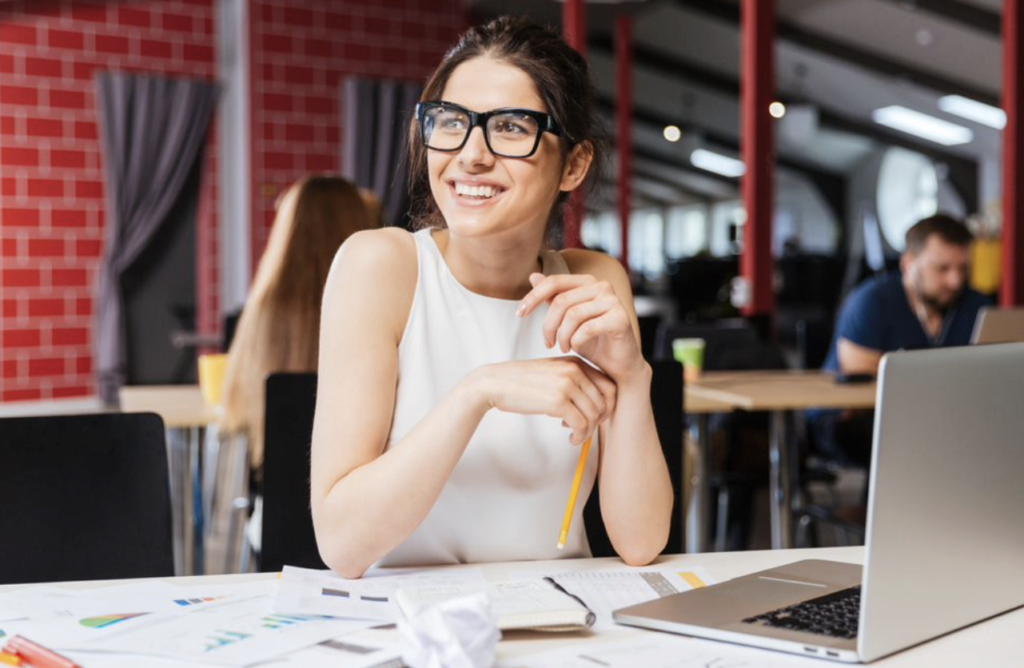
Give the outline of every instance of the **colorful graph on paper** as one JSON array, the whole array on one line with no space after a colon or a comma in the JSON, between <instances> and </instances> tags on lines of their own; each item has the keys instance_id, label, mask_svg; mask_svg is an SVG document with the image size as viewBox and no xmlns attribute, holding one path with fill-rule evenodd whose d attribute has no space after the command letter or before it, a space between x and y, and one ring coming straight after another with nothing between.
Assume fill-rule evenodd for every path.
<instances>
[{"instance_id":1,"label":"colorful graph on paper","mask_svg":"<svg viewBox=\"0 0 1024 668\"><path fill-rule=\"evenodd\" d=\"M245 633L226 630L218 630L204 637L205 651L208 652L221 649L252 637L252 634Z\"/></svg>"},{"instance_id":2,"label":"colorful graph on paper","mask_svg":"<svg viewBox=\"0 0 1024 668\"><path fill-rule=\"evenodd\" d=\"M324 619L323 617L315 616L299 616L275 614L261 618L261 627L269 629L278 629L293 625L318 619Z\"/></svg>"},{"instance_id":3,"label":"colorful graph on paper","mask_svg":"<svg viewBox=\"0 0 1024 668\"><path fill-rule=\"evenodd\" d=\"M164 656L196 662L208 662L240 668L286 655L372 624L361 620L340 620L313 615L274 612L271 607L272 599L266 592L249 598L230 597L216 603L179 608L176 614L154 615L152 621L133 625L126 623L125 627L92 644L89 649Z\"/></svg>"},{"instance_id":4,"label":"colorful graph on paper","mask_svg":"<svg viewBox=\"0 0 1024 668\"><path fill-rule=\"evenodd\" d=\"M222 596L217 597L202 597L179 599L174 600L175 604L181 607L187 607L223 600L227 597Z\"/></svg>"},{"instance_id":5,"label":"colorful graph on paper","mask_svg":"<svg viewBox=\"0 0 1024 668\"><path fill-rule=\"evenodd\" d=\"M120 622L149 614L145 612L139 613L127 613L103 615L80 619L79 624L84 627L97 629L111 626Z\"/></svg>"}]
</instances>

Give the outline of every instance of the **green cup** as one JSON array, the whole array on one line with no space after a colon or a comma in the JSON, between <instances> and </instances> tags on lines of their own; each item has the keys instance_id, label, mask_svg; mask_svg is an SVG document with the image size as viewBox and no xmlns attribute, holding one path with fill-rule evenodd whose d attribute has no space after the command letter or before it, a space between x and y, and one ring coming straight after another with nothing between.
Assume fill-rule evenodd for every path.
<instances>
[{"instance_id":1,"label":"green cup","mask_svg":"<svg viewBox=\"0 0 1024 668\"><path fill-rule=\"evenodd\" d=\"M681 338L673 340L673 350L674 358L684 366L684 377L689 382L697 381L700 377L703 364L705 345L705 340L701 338Z\"/></svg>"}]
</instances>

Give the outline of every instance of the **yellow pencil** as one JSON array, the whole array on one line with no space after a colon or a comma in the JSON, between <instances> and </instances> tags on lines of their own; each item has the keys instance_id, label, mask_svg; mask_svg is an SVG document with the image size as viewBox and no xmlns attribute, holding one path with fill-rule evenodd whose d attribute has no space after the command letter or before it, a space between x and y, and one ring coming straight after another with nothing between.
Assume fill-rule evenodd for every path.
<instances>
[{"instance_id":1,"label":"yellow pencil","mask_svg":"<svg viewBox=\"0 0 1024 668\"><path fill-rule=\"evenodd\" d=\"M592 438L587 438L582 445L580 454L572 485L568 502L557 546L559 550L564 549L568 539L568 535L583 476L585 470Z\"/></svg>"}]
</instances>

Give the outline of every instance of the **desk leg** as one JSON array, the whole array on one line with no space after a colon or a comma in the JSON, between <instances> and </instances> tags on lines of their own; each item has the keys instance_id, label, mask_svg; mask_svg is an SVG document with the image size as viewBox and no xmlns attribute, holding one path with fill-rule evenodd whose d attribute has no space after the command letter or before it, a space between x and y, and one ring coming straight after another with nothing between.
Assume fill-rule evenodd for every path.
<instances>
[{"instance_id":1,"label":"desk leg","mask_svg":"<svg viewBox=\"0 0 1024 668\"><path fill-rule=\"evenodd\" d=\"M773 411L771 415L770 460L771 529L773 549L789 549L792 543L791 522L791 494L790 445L787 424L788 417L786 411Z\"/></svg>"},{"instance_id":2,"label":"desk leg","mask_svg":"<svg viewBox=\"0 0 1024 668\"><path fill-rule=\"evenodd\" d=\"M187 438L177 428L166 429L166 441L171 505L174 563L174 571L177 576L185 575L192 566L185 564L188 551L185 546L188 530L190 526L189 516L186 510L186 497L190 494Z\"/></svg>"},{"instance_id":3,"label":"desk leg","mask_svg":"<svg viewBox=\"0 0 1024 668\"><path fill-rule=\"evenodd\" d=\"M685 522L686 552L691 553L705 552L708 547L708 536L710 525L710 489L709 485L710 447L709 414L697 414L696 438L697 450L692 471L683 471L684 476L689 475L692 488L692 492Z\"/></svg>"},{"instance_id":4,"label":"desk leg","mask_svg":"<svg viewBox=\"0 0 1024 668\"><path fill-rule=\"evenodd\" d=\"M189 428L189 457L190 485L191 494L185 496L192 501L188 505L186 517L191 517L192 529L189 533L191 540L191 545L186 544L193 561L193 569L190 574L204 574L204 531L205 523L204 518L202 449L205 431L203 427L194 426Z\"/></svg>"}]
</instances>

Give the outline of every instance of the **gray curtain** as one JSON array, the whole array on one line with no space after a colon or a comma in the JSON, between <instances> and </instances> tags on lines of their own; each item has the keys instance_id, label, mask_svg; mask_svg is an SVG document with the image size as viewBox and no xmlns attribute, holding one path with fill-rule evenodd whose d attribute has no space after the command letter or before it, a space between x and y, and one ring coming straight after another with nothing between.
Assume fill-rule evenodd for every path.
<instances>
[{"instance_id":1,"label":"gray curtain","mask_svg":"<svg viewBox=\"0 0 1024 668\"><path fill-rule=\"evenodd\" d=\"M362 187L372 190L382 201L384 219L388 225L406 226L409 206L407 187L407 130L422 89L421 84L347 77L342 84L342 175Z\"/></svg>"},{"instance_id":2,"label":"gray curtain","mask_svg":"<svg viewBox=\"0 0 1024 668\"><path fill-rule=\"evenodd\" d=\"M216 105L218 90L214 82L139 76L116 73L100 73L96 79L102 144L106 169L108 205L104 256L99 268L95 338L99 395L107 404L116 404L118 391L124 381L126 352L123 294L125 274L148 246L182 195L190 173L202 157L211 116Z\"/></svg>"}]
</instances>

